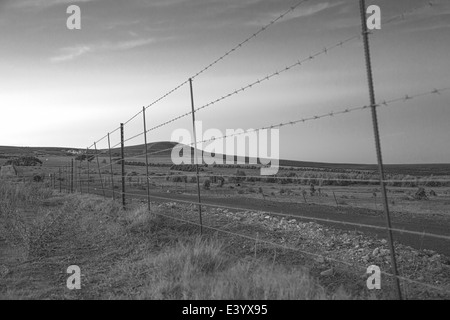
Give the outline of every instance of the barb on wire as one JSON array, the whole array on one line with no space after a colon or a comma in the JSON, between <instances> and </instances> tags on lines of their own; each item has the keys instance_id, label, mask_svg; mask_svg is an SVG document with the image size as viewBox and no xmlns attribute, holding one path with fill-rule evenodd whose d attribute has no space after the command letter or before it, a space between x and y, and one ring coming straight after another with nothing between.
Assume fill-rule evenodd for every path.
<instances>
[{"instance_id":1,"label":"barb on wire","mask_svg":"<svg viewBox=\"0 0 450 320\"><path fill-rule=\"evenodd\" d=\"M98 152L98 156L100 156L109 152L109 148L101 150L97 150L100 152ZM119 143L117 143L110 148L111 150L121 145L120 141ZM101 166L103 167L99 167L102 168L106 166ZM113 132L117 131L117 129L114 131ZM107 134L106 137L108 136ZM120 130L120 127L119 128Z\"/></svg>"},{"instance_id":2,"label":"barb on wire","mask_svg":"<svg viewBox=\"0 0 450 320\"><path fill-rule=\"evenodd\" d=\"M333 117L337 115L346 114L353 112L367 109L369 106L365 105L363 106L348 108L338 111L334 111L322 114L299 119L293 121L283 122L279 124L266 126L255 129L249 130L246 132L237 132L232 134L226 135L219 137L214 137L201 141L197 141L197 143L205 143L228 138L259 131L283 127L289 125L294 125L300 123L317 120L329 117ZM407 95L408 99L403 98L396 98L389 100L384 100L382 104L377 104L376 107L387 106L394 103L399 102L406 102L410 100L416 99L420 97L443 93L444 92L450 90L450 86L445 88L437 89L417 94L411 95ZM194 142L188 145L193 146Z\"/></svg>"},{"instance_id":3,"label":"barb on wire","mask_svg":"<svg viewBox=\"0 0 450 320\"><path fill-rule=\"evenodd\" d=\"M350 42L353 40L360 38L360 35L356 35L339 42L313 54L308 57L298 61L292 64L270 74L247 85L233 91L202 106L195 109L194 112L197 112L204 109L233 96L243 92L248 89L267 81L288 71L303 64L312 60L318 56L323 55L336 48L341 47L345 44ZM153 131L190 115L193 112L187 112L180 115L147 130L147 133Z\"/></svg>"},{"instance_id":4,"label":"barb on wire","mask_svg":"<svg viewBox=\"0 0 450 320\"><path fill-rule=\"evenodd\" d=\"M279 71L276 71L262 79L259 79L226 95L221 97L202 106L196 109L195 108L195 112L199 111L237 94L238 94L256 85L269 80L277 76L290 70L295 67L300 66L305 63L312 60L318 56L326 54L330 51L356 39L360 37L358 34L347 39L322 50L315 53L307 58L298 61L290 65L285 67Z\"/></svg>"},{"instance_id":5,"label":"barb on wire","mask_svg":"<svg viewBox=\"0 0 450 320\"><path fill-rule=\"evenodd\" d=\"M326 182L347 182L367 184L373 183L379 184L379 179L362 179L340 178L331 178L309 177L300 177L296 176L292 177L280 176L255 176L247 175L242 178L248 179L271 180L271 179L282 180L302 181L307 180ZM430 179L425 178L421 179L409 180L386 179L382 181L388 184L391 183L404 183L420 185L428 183L450 183L450 179ZM196 177L196 174L189 174L184 171L175 171L175 172L179 173L178 175L174 174L152 176L152 179L163 178L178 177L183 176L188 177ZM202 174L198 177L205 178L209 178L213 177L220 178L235 178L239 176L233 175L228 175L220 174L211 173L207 174Z\"/></svg>"},{"instance_id":6,"label":"barb on wire","mask_svg":"<svg viewBox=\"0 0 450 320\"><path fill-rule=\"evenodd\" d=\"M284 122L274 125L270 125L242 132L236 132L231 134L204 140L197 141L198 144L211 142L216 140L220 140L230 138L244 134L265 130L284 127L285 126L298 124L330 117L334 117L338 115L346 114L367 109L371 106L365 105L357 107L347 108L337 111L333 111L322 114ZM407 102L421 97L433 95L439 95L450 90L450 87L443 87L445 88L435 89L421 93L409 95L407 100L404 99L405 96L388 100L384 100L383 102L376 105L376 107L387 107L392 104L400 102ZM164 152L171 151L173 147L168 148L148 153L148 155L153 155ZM186 145L191 147L195 146L195 142ZM146 155L144 153L140 155L134 155L133 158ZM123 159L115 160L116 163ZM120 143L112 147L113 148L121 144ZM152 131L151 129L146 132Z\"/></svg>"},{"instance_id":7,"label":"barb on wire","mask_svg":"<svg viewBox=\"0 0 450 320\"><path fill-rule=\"evenodd\" d=\"M345 261L331 257L293 247L263 239L253 237L239 233L230 231L207 225L203 225L204 228L215 231L250 240L255 241L261 242L274 247L278 247L283 249L297 252L314 257L319 258L323 258L326 260L356 268L364 271L365 272L367 268L358 264ZM401 276L392 274L387 272L381 271L382 274L405 281L411 283L423 286L441 292L450 293L446 288L440 287ZM180 222L191 224L196 226L200 226L197 222L178 218L171 215L164 214L156 211L156 215L163 216L167 218L176 220Z\"/></svg>"},{"instance_id":8,"label":"barb on wire","mask_svg":"<svg viewBox=\"0 0 450 320\"><path fill-rule=\"evenodd\" d=\"M256 32L249 37L244 40L212 62L189 78L193 79L197 77L208 70L231 54L236 51L244 45L249 42L254 38L282 19L287 15L298 8L299 6L308 1L309 0L303 0L298 2L280 15L276 19L272 20L267 24L262 27ZM167 97L188 83L188 79L168 92L145 107L146 110L151 107ZM123 124L126 125L138 116L144 111L142 110L136 114Z\"/></svg>"},{"instance_id":9,"label":"barb on wire","mask_svg":"<svg viewBox=\"0 0 450 320\"><path fill-rule=\"evenodd\" d=\"M108 134L107 134L101 138L100 139L96 141L91 145L87 148L88 150L92 148L93 146L94 148L94 144L97 144L102 141L108 137ZM119 127L115 129L109 133L110 135L114 133L119 130L120 130L120 127Z\"/></svg>"},{"instance_id":10,"label":"barb on wire","mask_svg":"<svg viewBox=\"0 0 450 320\"><path fill-rule=\"evenodd\" d=\"M388 24L398 20L404 20L406 15L410 15L420 10L427 8L432 8L436 3L436 1L426 1L428 2L424 5L421 5L413 8L409 10L403 11L403 12L392 17L385 21L384 24Z\"/></svg>"},{"instance_id":11,"label":"barb on wire","mask_svg":"<svg viewBox=\"0 0 450 320\"><path fill-rule=\"evenodd\" d=\"M260 210L256 209L252 210L244 208L215 204L206 202L201 204L206 207L224 209L238 211L252 211L257 212L263 214L276 215L282 217L294 219L300 219L325 223L330 223L342 225L347 226L365 228L383 231L387 231L387 228L383 226L384 227L373 225L360 223L341 221L343 220L328 219L313 217L297 214L296 215L264 210ZM420 232L404 229L390 228L391 231L402 234L408 234L422 236L448 241L450 241L450 236L434 234L425 232ZM153 199L165 200L174 202L187 204L194 205L199 205L199 203L195 201L177 199L175 198L169 198L160 196L152 195ZM128 195L141 197L142 196L146 196L145 194L125 193Z\"/></svg>"},{"instance_id":12,"label":"barb on wire","mask_svg":"<svg viewBox=\"0 0 450 320\"><path fill-rule=\"evenodd\" d=\"M318 258L320 257L326 260L345 265L366 271L366 267L356 263L352 263L332 257L321 254L308 251L298 248L278 243L268 240L259 238L257 239L249 235L244 234L227 230L221 228L203 224L203 228L226 234L258 242L288 250L292 250L303 254ZM391 274L387 272L381 271L382 274L408 282L432 289L441 292L450 293L447 288L437 286L405 277ZM157 215L176 220L181 222L199 226L200 224L194 221L183 219L159 212L156 212ZM186 203L190 205L194 205L197 203L193 201L178 200L162 197L155 197L157 199L174 202ZM220 207L243 211L253 211L246 209L212 205L210 204L204 204L205 206L214 207ZM143 197L146 195L126 193L129 195ZM259 213L263 211L255 210ZM419 233L417 234L423 235L423 233ZM270 213L272 212L262 212L265 213ZM272 214L281 215L276 213ZM301 218L298 215L297 218Z\"/></svg>"},{"instance_id":13,"label":"barb on wire","mask_svg":"<svg viewBox=\"0 0 450 320\"><path fill-rule=\"evenodd\" d=\"M278 212L263 210L243 208L209 203L206 202L201 204L206 207L225 209L243 212L253 211L261 214L274 215L281 217L293 219L307 220L322 223L329 223L347 226L372 229L375 230L385 231L388 228L379 226L361 223L349 222L340 220L320 218L318 217L312 217L299 214L289 214ZM389 228L390 231L402 234L407 234L443 240L450 241L450 236L428 233L423 231L421 232L411 230L394 228ZM152 195L152 199L175 202L190 205L200 205L197 201L184 200L173 198L169 198L161 196ZM141 194L126 192L125 195L140 197L146 197L146 194Z\"/></svg>"},{"instance_id":14,"label":"barb on wire","mask_svg":"<svg viewBox=\"0 0 450 320\"><path fill-rule=\"evenodd\" d=\"M89 146L88 149L91 149L95 144L100 142L107 138L107 134L101 138L93 143L91 143L93 144Z\"/></svg>"},{"instance_id":15,"label":"barb on wire","mask_svg":"<svg viewBox=\"0 0 450 320\"><path fill-rule=\"evenodd\" d=\"M341 178L334 178L312 177L286 176L257 176L247 175L242 178L249 179L253 179L268 180L272 179L283 180L288 180L297 181L310 180L326 182L326 181L339 182L371 183L375 183L379 184L380 180L378 179L363 179ZM432 182L435 183L449 183L450 179L436 179L419 178L415 179L406 179L402 180L398 179L388 179L382 180L386 183L408 183L423 184ZM231 175L217 174L212 173L208 174L201 174L200 177L208 178L213 176L219 178L236 178L236 175ZM188 175L183 171L175 171L184 176L192 176ZM178 175L165 175L160 177L175 177Z\"/></svg>"},{"instance_id":16,"label":"barb on wire","mask_svg":"<svg viewBox=\"0 0 450 320\"><path fill-rule=\"evenodd\" d=\"M231 49L204 68L191 77L192 80L199 76L199 75L203 73L235 51L242 47L245 44L255 38L261 33L265 31L270 27L276 23L281 20L287 15L295 10L301 5L309 0L303 0L298 2L292 6L286 11L270 22L262 27L256 32L249 37L244 40Z\"/></svg>"},{"instance_id":17,"label":"barb on wire","mask_svg":"<svg viewBox=\"0 0 450 320\"><path fill-rule=\"evenodd\" d=\"M212 67L216 64L254 38L274 24L296 9L302 4L309 0L301 0L275 19L271 21L249 37L218 58L191 77L192 80ZM278 73L278 71L271 75L266 77L238 90L236 90L232 93L215 100L204 106L197 109L196 111L200 110L225 99L233 95L237 94L262 82L270 79L270 77L278 75L282 72L285 72L296 65L292 65L291 67L287 67ZM384 24L388 24L396 20L400 17L403 17L408 14L411 14L426 7L432 7L435 2L430 0L425 6L419 6L404 12L387 20ZM186 80L168 92L145 107L147 109L153 106L185 85L190 81ZM158 129L162 126L167 125L175 121L191 114L190 112L177 117L149 130L150 131ZM310 61L321 54L327 54L331 48L325 47L323 50L315 54L309 56L305 61ZM142 113L143 111L141 110L123 124L126 125ZM338 42L337 47L342 47L347 40ZM120 127L109 133L111 134L120 129ZM106 138L106 136L95 142L99 142ZM300 65L301 61L298 61L298 65ZM94 146L92 144L89 149Z\"/></svg>"}]
</instances>

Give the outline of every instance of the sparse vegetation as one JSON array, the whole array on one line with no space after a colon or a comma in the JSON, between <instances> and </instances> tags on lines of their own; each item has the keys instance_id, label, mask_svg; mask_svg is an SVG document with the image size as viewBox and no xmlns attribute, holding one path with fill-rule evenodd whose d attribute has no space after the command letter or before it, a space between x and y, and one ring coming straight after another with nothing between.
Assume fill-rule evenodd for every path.
<instances>
[{"instance_id":1,"label":"sparse vegetation","mask_svg":"<svg viewBox=\"0 0 450 320\"><path fill-rule=\"evenodd\" d=\"M426 193L424 188L422 187L420 187L415 194L414 197L417 200L428 200L428 197Z\"/></svg>"},{"instance_id":2,"label":"sparse vegetation","mask_svg":"<svg viewBox=\"0 0 450 320\"><path fill-rule=\"evenodd\" d=\"M76 161L86 161L86 160L90 162L95 159L95 155L91 155L81 154L82 155L77 155L75 158Z\"/></svg>"},{"instance_id":3,"label":"sparse vegetation","mask_svg":"<svg viewBox=\"0 0 450 320\"><path fill-rule=\"evenodd\" d=\"M245 262L226 255L224 243L213 237L198 238L196 229L149 213L144 206L124 211L112 201L88 195L71 195L54 197L51 192L36 185L9 186L0 183L0 193L2 197L2 222L1 236L22 249L21 263L11 267L1 281L0 298L10 299L200 299L349 299L348 295L341 290L328 292L302 268L287 268L269 261L259 260ZM67 291L61 284L67 275L57 271L66 269L68 258L83 266L83 280L84 290ZM19 210L10 210L12 206L17 206L21 200L20 204L34 205L44 200L55 205L46 208L32 220L26 221ZM27 280L32 276L34 280L32 287Z\"/></svg>"},{"instance_id":4,"label":"sparse vegetation","mask_svg":"<svg viewBox=\"0 0 450 320\"><path fill-rule=\"evenodd\" d=\"M229 177L229 182L232 183L239 183L245 181L246 174L245 171L238 169L233 177Z\"/></svg>"},{"instance_id":5,"label":"sparse vegetation","mask_svg":"<svg viewBox=\"0 0 450 320\"><path fill-rule=\"evenodd\" d=\"M172 165L170 168L170 170L177 171L192 172L196 172L196 165L192 165L182 164L180 165ZM199 165L199 172L203 172L205 166L203 165Z\"/></svg>"},{"instance_id":6,"label":"sparse vegetation","mask_svg":"<svg viewBox=\"0 0 450 320\"><path fill-rule=\"evenodd\" d=\"M259 187L258 189L258 193L262 195L262 196L265 201L265 195L262 187Z\"/></svg>"},{"instance_id":7,"label":"sparse vegetation","mask_svg":"<svg viewBox=\"0 0 450 320\"><path fill-rule=\"evenodd\" d=\"M44 178L40 175L34 175L33 177L33 181L36 182L43 182Z\"/></svg>"},{"instance_id":8,"label":"sparse vegetation","mask_svg":"<svg viewBox=\"0 0 450 320\"><path fill-rule=\"evenodd\" d=\"M180 176L179 175L171 177L172 182L176 183L185 182L186 184L187 180L187 176ZM168 178L169 180L169 177Z\"/></svg>"},{"instance_id":9,"label":"sparse vegetation","mask_svg":"<svg viewBox=\"0 0 450 320\"><path fill-rule=\"evenodd\" d=\"M5 165L24 166L35 166L42 165L42 161L35 157L31 156L24 156L13 159L7 160L5 163Z\"/></svg>"},{"instance_id":10,"label":"sparse vegetation","mask_svg":"<svg viewBox=\"0 0 450 320\"><path fill-rule=\"evenodd\" d=\"M15 260L7 276L2 278L2 261L0 256L0 298L28 297L37 298L75 298L72 294L56 290L56 280L61 284L64 278L60 273L67 261L74 259L87 264L90 289L79 296L85 298L192 298L205 296L195 290L204 290L211 296L229 297L228 292L240 293L245 289L252 293L241 297L259 297L265 286L258 286L248 271L265 274L257 267L262 266L280 273L276 281L292 280L288 274L299 272L299 268L268 263L264 259L248 262L222 255L224 263L208 272L195 262L198 257L190 252L202 251L202 258L212 247L220 249L221 254L229 250L228 244L208 236L197 239L198 230L186 224L177 224L148 214L146 207L131 207L125 212L117 205L94 196L54 195L45 186L51 186L51 178L56 176L56 191L61 180L63 190L71 184L70 167L65 169L60 177L52 168L62 164L67 166L67 156L56 161L44 153L34 153L47 161L40 167L19 168L17 176L5 177L18 185L0 181L7 188L0 192L1 211L0 232L0 247L5 241L14 248ZM259 166L231 165L226 168L215 166L205 167L200 179L203 187L202 196L219 204L238 206L245 202L245 208L265 207L267 211L288 212L297 205L301 214L322 210L327 213L370 214L377 217L383 208L376 172L368 170L308 168L281 168L278 175L270 177L258 176ZM418 181L419 176L398 174L392 171L386 177L400 182L388 182L388 194L394 220L412 212L411 224L417 214L431 221L443 221L448 211L450 189L442 187L447 183L433 180L442 178L437 176ZM150 179L151 191L177 200L195 196L196 187L186 182L196 183L196 174L170 171L171 164L154 162ZM13 289L15 283L25 283L34 273L28 265L29 261L36 268L47 270L38 274L37 281L49 280L50 273L61 275L48 286L49 290L26 292ZM137 165L126 176L126 189L131 194L146 195L145 163L131 162ZM185 265L187 271L193 270L194 276L187 272L173 279L162 269L169 268L165 263L180 264L172 270L179 270L179 265ZM96 166L90 166L90 192L101 193L99 176ZM77 181L79 172L84 182L83 192L87 191L87 163L83 163L80 172L75 168L74 189L80 190ZM243 217L238 215L227 226L241 234ZM120 194L120 163L114 167L116 200ZM110 168L102 170L106 191L111 195ZM162 214L178 210L153 204L151 208ZM13 190L10 194L18 193L14 205L8 204L6 189ZM282 225L267 234L274 239L281 238ZM224 278L241 280L243 285L221 282ZM230 242L237 248L241 248L239 240L232 238ZM179 216L190 214L191 208L180 210ZM402 268L411 264L409 260L400 260ZM213 286L221 285L224 291L214 292ZM444 265L441 273L446 277L448 271ZM306 240L290 244L306 245ZM333 219L341 219L341 215L329 216ZM245 225L245 233L254 227ZM249 256L254 256L254 242ZM281 292L274 298L288 296ZM151 287L150 283L158 283L158 288ZM228 213L223 213L219 219L228 217ZM16 261L25 264L15 268ZM343 181L338 179L356 179L356 181ZM216 226L222 226L222 220L218 220ZM118 280L112 281L113 271ZM213 253L207 259L215 260ZM363 179L372 179L376 182L368 182ZM336 252L334 246L328 253ZM101 239L97 244L92 238ZM166 256L176 257L165 260ZM69 249L62 248L66 243ZM246 279L239 278L242 273ZM204 214L210 209L205 207Z\"/></svg>"},{"instance_id":11,"label":"sparse vegetation","mask_svg":"<svg viewBox=\"0 0 450 320\"><path fill-rule=\"evenodd\" d=\"M217 178L218 182L218 187L223 187L225 183L225 179L223 177L219 177Z\"/></svg>"}]
</instances>

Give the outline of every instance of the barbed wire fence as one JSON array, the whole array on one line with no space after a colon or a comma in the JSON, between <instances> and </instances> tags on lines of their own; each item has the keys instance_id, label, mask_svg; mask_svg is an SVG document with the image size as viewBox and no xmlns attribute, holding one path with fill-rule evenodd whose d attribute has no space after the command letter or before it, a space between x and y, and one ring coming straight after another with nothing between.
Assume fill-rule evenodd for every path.
<instances>
[{"instance_id":1,"label":"barbed wire fence","mask_svg":"<svg viewBox=\"0 0 450 320\"><path fill-rule=\"evenodd\" d=\"M437 178L427 179L414 178L398 179L385 176L377 114L378 109L393 106L400 103L406 104L416 99L446 94L450 91L450 87L435 88L419 93L410 93L387 100L376 101L372 72L369 41L369 33L366 23L366 7L365 0L359 0L360 4L362 33L346 38L292 63L229 93L195 108L194 80L244 46L308 1L304 0L298 2L280 15L193 75L146 106L119 126L90 145L83 154L79 156L78 165L72 160L64 166L56 166L54 172L50 176L50 186L60 192L94 193L117 200L120 196L123 207L127 209L127 200L134 199L146 200L148 211L169 219L199 227L202 234L209 231L237 237L283 249L296 251L305 255L324 258L334 262L365 271L366 267L356 263L345 261L318 253L310 252L262 238L227 230L226 225L222 227L205 223L203 208L218 208L237 211L251 211L286 218L296 219L386 232L391 258L391 272L381 272L392 279L398 300L403 298L401 281L423 286L429 289L450 294L450 288L441 287L400 275L398 270L394 242L394 234L406 234L446 241L450 241L450 236L395 228L391 222L388 194L388 185L408 183L416 185L431 183L450 183L450 180ZM154 195L150 193L151 183L155 180L173 178L174 174L151 175L149 171L151 157L164 155L173 150L173 146L152 151L148 143L148 134L188 116L192 116L193 131L195 135L195 117L198 112L216 106L221 102L281 76L291 70L312 62L321 56L328 55L356 40L363 40L369 94L369 104L350 107L335 107L333 111L268 125L252 130L252 132L299 125L327 118L347 115L354 112L370 110L372 118L378 167L377 174L372 174L371 178L353 178L310 176L305 177L293 176L266 176L249 175L244 177L217 173L201 173L199 168L203 163L199 159L197 144L238 137L249 132L240 132L211 139L199 140L194 136L194 142L187 145L194 153L195 172L190 174L180 170L176 176L182 176L186 186L188 179L195 184L194 193L197 197L196 201ZM202 199L200 179L254 179L254 181L266 181L272 179L279 181L296 181L307 185L312 181L324 185L336 183L363 184L378 186L381 194L383 211L386 218L386 226L381 226L345 221L338 219L326 219L299 214L289 214L267 210L253 210L209 202ZM147 128L146 111L186 85L190 86L190 110L152 127ZM175 202L189 207L196 206L198 214L198 221L170 214L164 214L152 209L152 201ZM131 179L127 190L127 174L125 168L142 157L142 165L146 168L143 181L138 177L137 184L140 189L133 188ZM143 131L125 139L125 127L142 115ZM425 6L416 7L386 20L385 24L393 23L427 7L432 7L434 2L428 1ZM138 138L144 138L144 152L126 156L125 148ZM119 142L111 145L111 136L116 133L120 134ZM97 149L99 143L107 143L107 148ZM120 174L114 171L115 166L120 166ZM333 197L338 207L339 203L333 190ZM83 173L83 161L87 164ZM304 193L303 198L306 204L307 199Z\"/></svg>"}]
</instances>

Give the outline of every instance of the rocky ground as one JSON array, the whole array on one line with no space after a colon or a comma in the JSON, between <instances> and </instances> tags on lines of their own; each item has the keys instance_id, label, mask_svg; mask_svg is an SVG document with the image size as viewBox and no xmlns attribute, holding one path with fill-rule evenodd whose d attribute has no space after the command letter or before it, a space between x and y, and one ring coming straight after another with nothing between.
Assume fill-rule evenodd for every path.
<instances>
[{"instance_id":1,"label":"rocky ground","mask_svg":"<svg viewBox=\"0 0 450 320\"><path fill-rule=\"evenodd\" d=\"M374 265L380 267L387 289L384 293L390 296L393 290L391 276L391 258L387 240L371 237L359 231L345 231L323 226L314 222L301 222L295 219L290 219L249 211L235 211L219 208L204 208L203 222L206 230L209 225L215 228L214 232L221 230L243 235L248 249L238 252L257 256L271 250L267 248L281 248L284 260L293 262L288 255L302 256L302 263L311 268L311 272L317 275L326 283L343 283L338 279L351 273L353 281L357 281L359 290L364 290L366 280L369 275L365 273L369 266ZM433 298L450 298L450 258L430 250L418 250L395 242L398 270L400 274L403 294L410 298L416 299ZM198 223L198 214L193 206L187 206L172 202L158 205L169 210L173 216ZM252 249L252 237L255 249Z\"/></svg>"}]
</instances>

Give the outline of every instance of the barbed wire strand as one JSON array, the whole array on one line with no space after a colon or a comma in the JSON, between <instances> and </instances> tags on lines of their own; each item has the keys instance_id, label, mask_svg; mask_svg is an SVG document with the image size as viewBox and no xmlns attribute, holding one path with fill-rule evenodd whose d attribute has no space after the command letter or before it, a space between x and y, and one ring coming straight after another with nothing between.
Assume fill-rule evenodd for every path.
<instances>
[{"instance_id":1,"label":"barbed wire strand","mask_svg":"<svg viewBox=\"0 0 450 320\"><path fill-rule=\"evenodd\" d=\"M258 239L250 236L214 227L202 224L203 228L212 230L223 233L226 233L230 235L239 237L254 241L261 242L272 246L281 248L287 250L299 252L303 254L312 256L318 258L320 257L325 259L331 261L349 266L358 268L364 271L367 269L360 265L355 263L351 263L338 259L311 252L277 243L263 239L259 238ZM391 274L391 273L380 271L383 274L392 277L396 277L401 280L433 289L441 292L450 293L450 291L442 287L438 287L424 282L422 282L405 277ZM200 224L196 222L188 220L178 218L168 215L157 212L154 214L177 220L180 222L188 223L196 226L200 226Z\"/></svg>"},{"instance_id":2,"label":"barbed wire strand","mask_svg":"<svg viewBox=\"0 0 450 320\"><path fill-rule=\"evenodd\" d=\"M208 203L201 203L194 201L163 197L161 196L151 195L152 199L156 199L166 201L186 204L198 206L199 205L212 208L217 208L231 210L242 212L255 212L268 215L276 215L282 217L296 219L300 219L319 222L337 224L354 227L365 228L384 231L389 230L396 233L404 234L408 234L438 239L448 241L450 241L450 236L440 235L431 233L414 231L405 229L391 228L382 227L373 225L342 221L341 220L327 219L315 217L311 217L299 214L295 215L278 212L255 209L249 209L216 204ZM140 197L145 197L147 195L128 192L124 192L125 195ZM119 190L118 192L122 194Z\"/></svg>"},{"instance_id":3,"label":"barbed wire strand","mask_svg":"<svg viewBox=\"0 0 450 320\"><path fill-rule=\"evenodd\" d=\"M274 125L270 125L245 131L239 131L235 133L219 137L215 137L197 142L197 144L206 143L238 136L241 135L264 130L279 128L290 125L294 125L336 116L363 110L370 108L369 104L361 106L342 109L338 111L333 111L317 115L281 123ZM450 87L444 87L439 89L432 89L432 90L416 94L406 95L388 100L383 100L374 107L386 107L394 103L410 101L422 97L432 95L439 95L450 90ZM173 150L173 147L168 148L148 153L148 155L152 155ZM134 158L145 155L145 152L141 155L135 155L128 158ZM192 147L196 144L194 141L193 143L188 144L186 145ZM123 160L122 158L114 162L116 163ZM121 144L119 142L116 146ZM145 133L141 133L142 136ZM105 149L104 153L107 153ZM106 165L102 167L108 166Z\"/></svg>"},{"instance_id":4,"label":"barbed wire strand","mask_svg":"<svg viewBox=\"0 0 450 320\"><path fill-rule=\"evenodd\" d=\"M310 181L333 182L345 182L343 183L352 182L370 185L371 184L379 183L379 180L365 179L338 178L310 177L299 177L277 176L257 176L247 175L243 176L237 175L225 175L211 172L199 175L200 178L213 178L217 179L222 178L227 178L242 179L243 181L252 182L247 179L255 179L255 181L266 180L284 180L301 181L306 180ZM421 185L428 183L450 183L450 179L429 180L425 179L411 180L394 180L386 179L382 182L389 183L405 183ZM179 174L170 173L172 174L150 175L148 179L186 178L197 177L197 175L183 171L175 171ZM319 188L328 188L333 187L333 185L318 185ZM82 178L84 179L77 179L77 181L90 181L93 179ZM23 177L27 177L31 178L36 175L24 175ZM394 187L402 188L402 186L386 186L391 188ZM146 178L146 176L132 176L139 178ZM107 174L111 174L111 172L103 171ZM90 171L94 173L98 171L94 170ZM127 164L133 168L135 166ZM105 179L109 179L109 177L105 177Z\"/></svg>"},{"instance_id":5,"label":"barbed wire strand","mask_svg":"<svg viewBox=\"0 0 450 320\"><path fill-rule=\"evenodd\" d=\"M308 0L304 0L297 3L275 19L271 21L249 37L215 60L207 66L195 74L191 78L192 80L209 69L232 53L254 38L274 24L296 9L302 4L309 1ZM411 14L426 7L431 7L434 5L434 1L429 1L427 5L423 6L419 6L410 10L405 11L387 20L384 24L388 24L391 23L400 17L404 19L406 15ZM188 79L145 107L145 110L153 106L185 85L190 81ZM141 110L123 124L126 125L142 113L144 111ZM189 115L191 112L172 119L169 123ZM236 94L248 88L241 88L240 90L236 90L232 95ZM210 103L210 104L214 104L224 99L226 99L223 97L217 100ZM316 55L311 55L308 60L312 60ZM322 53L326 53L330 49L325 48ZM120 129L120 127L109 133L111 134ZM106 136L95 142L97 143L106 138ZM95 144L93 144L87 149L89 149ZM359 34L356 38L360 38ZM203 108L207 107L206 104ZM265 80L268 80L266 76Z\"/></svg>"},{"instance_id":6,"label":"barbed wire strand","mask_svg":"<svg viewBox=\"0 0 450 320\"><path fill-rule=\"evenodd\" d=\"M295 10L304 3L308 2L310 0L303 0L298 2L292 6L287 10L274 19L247 38L239 43L231 49L226 52L218 58L190 77L192 79L196 78L220 62L243 46L254 38L258 37L258 35L265 31L273 25L284 18L287 15ZM163 95L145 107L145 111L146 110L159 102L178 90L189 82L189 80L186 80ZM124 126L128 124L143 112L143 110L141 110L133 116L131 118L124 122Z\"/></svg>"},{"instance_id":7,"label":"barbed wire strand","mask_svg":"<svg viewBox=\"0 0 450 320\"><path fill-rule=\"evenodd\" d=\"M275 77L279 76L295 67L301 66L307 62L309 62L313 60L320 55L324 55L336 48L341 47L353 40L360 38L360 35L356 35L351 37L332 45L314 53L305 58L274 72L264 77L233 91L214 100L202 106L195 109L194 112L197 112L204 109L216 104L228 98L232 97L241 93L246 90L270 80ZM147 133L163 127L192 114L192 111L190 111L175 117L169 120L151 128L147 132Z\"/></svg>"},{"instance_id":8,"label":"barbed wire strand","mask_svg":"<svg viewBox=\"0 0 450 320\"><path fill-rule=\"evenodd\" d=\"M426 8L430 8L434 6L436 4L438 4L438 2L434 1L427 1L427 4L418 6L413 8L409 10L404 11L401 13L390 18L384 22L384 24L388 24L393 22L399 19L404 20L406 16L406 15L410 15L416 12Z\"/></svg>"}]
</instances>

